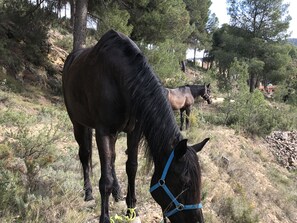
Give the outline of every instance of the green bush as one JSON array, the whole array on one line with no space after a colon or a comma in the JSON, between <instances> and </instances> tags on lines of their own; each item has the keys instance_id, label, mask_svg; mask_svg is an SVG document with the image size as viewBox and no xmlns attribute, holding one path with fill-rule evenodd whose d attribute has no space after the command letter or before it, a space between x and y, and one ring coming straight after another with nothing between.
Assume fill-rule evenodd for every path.
<instances>
[{"instance_id":1,"label":"green bush","mask_svg":"<svg viewBox=\"0 0 297 223\"><path fill-rule=\"evenodd\" d=\"M282 104L275 105L268 102L260 91L256 90L254 93L244 92L239 92L233 95L233 97L227 98L222 105L218 108L216 113L208 115L209 114L205 114L204 117L207 122L218 125L226 125L231 127L239 131L242 131L246 133L251 135L264 136L270 134L274 130L292 130L297 128L297 122L295 119L297 108L293 106L290 106ZM231 98L235 101L230 101Z\"/></svg>"},{"instance_id":2,"label":"green bush","mask_svg":"<svg viewBox=\"0 0 297 223\"><path fill-rule=\"evenodd\" d=\"M68 52L71 52L73 47L73 43L72 42L73 40L71 36L67 37L65 37L61 40L57 42L56 41L57 46L63 49Z\"/></svg>"},{"instance_id":3,"label":"green bush","mask_svg":"<svg viewBox=\"0 0 297 223\"><path fill-rule=\"evenodd\" d=\"M74 190L73 187L69 187L69 182L65 180L66 177L65 170L55 166L60 162L66 163L67 168L71 166L73 162L67 160L62 156L56 145L66 137L65 132L69 132L69 121L66 117L65 113L55 108L45 108L40 110L38 114L34 116L29 116L22 111L14 110L9 110L3 111L0 116L0 125L8 128L3 135L4 139L0 145L0 211L0 222L55 222L58 218L63 219L67 212L64 207L61 211L60 216L51 217L50 211L57 212L56 207L63 202L59 195L66 193L73 193L73 197L78 195L73 192L79 190L78 187L81 188L80 181L72 185L77 185ZM66 207L68 205L60 205ZM69 173L67 169L67 176Z\"/></svg>"},{"instance_id":4,"label":"green bush","mask_svg":"<svg viewBox=\"0 0 297 223\"><path fill-rule=\"evenodd\" d=\"M1 189L0 198L0 209L4 211L0 211L0 220L3 215L7 216L12 215L17 216L15 215L19 214L24 211L24 207L26 191L25 187L24 182L21 175L17 172L16 171L7 169L7 161L1 160L0 161L0 170L1 168L0 177L0 191ZM1 147L0 150L2 149Z\"/></svg>"},{"instance_id":5,"label":"green bush","mask_svg":"<svg viewBox=\"0 0 297 223\"><path fill-rule=\"evenodd\" d=\"M235 102L225 102L223 110L225 111L226 117L225 121L227 125L232 126L236 128L243 129L247 133L254 135L258 135L261 136L269 134L277 125L276 116L272 109L264 98L263 94L259 91L256 91L252 94L248 92L244 93L239 93L235 99Z\"/></svg>"}]
</instances>

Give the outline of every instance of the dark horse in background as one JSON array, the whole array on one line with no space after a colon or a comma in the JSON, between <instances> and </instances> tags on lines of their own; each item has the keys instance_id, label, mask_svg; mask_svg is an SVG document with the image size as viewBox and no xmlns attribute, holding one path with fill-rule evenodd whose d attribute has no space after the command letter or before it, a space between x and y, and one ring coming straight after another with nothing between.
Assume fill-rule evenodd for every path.
<instances>
[{"instance_id":1,"label":"dark horse in background","mask_svg":"<svg viewBox=\"0 0 297 223\"><path fill-rule=\"evenodd\" d=\"M189 118L191 110L196 98L200 95L208 104L212 104L211 95L210 84L206 85L206 84L202 85L187 85L178 87L173 89L167 88L168 94L168 98L173 110L180 110L180 119L181 123L180 130L184 129L183 128L184 119L183 116L183 112L186 111L186 129L188 129L189 125Z\"/></svg>"},{"instance_id":2,"label":"dark horse in background","mask_svg":"<svg viewBox=\"0 0 297 223\"><path fill-rule=\"evenodd\" d=\"M109 208L109 198L111 193L117 200L120 190L115 171L115 144L118 133L122 131L127 133L127 154L126 171L128 178L128 185L126 203L128 208L135 208L136 204L135 185L135 179L138 163L137 158L139 142L143 137L146 141L148 156L154 165L154 171L151 181L151 193L155 201L161 206L164 216L169 218L172 223L182 223L203 222L201 199L201 172L196 152L201 150L209 138L193 146L187 146L187 140L183 138L176 123L172 109L167 99L166 91L150 67L146 59L133 41L123 34L111 30L104 34L94 47L73 52L68 56L64 66L62 80L66 107L73 126L75 138L79 146L79 156L83 167L85 198L86 201L93 199L92 188L89 177L89 173L91 166L92 142L92 128L96 133L96 141L99 152L101 169L101 177L99 181L99 189L101 197L101 210L100 223L110 223Z\"/></svg>"}]
</instances>

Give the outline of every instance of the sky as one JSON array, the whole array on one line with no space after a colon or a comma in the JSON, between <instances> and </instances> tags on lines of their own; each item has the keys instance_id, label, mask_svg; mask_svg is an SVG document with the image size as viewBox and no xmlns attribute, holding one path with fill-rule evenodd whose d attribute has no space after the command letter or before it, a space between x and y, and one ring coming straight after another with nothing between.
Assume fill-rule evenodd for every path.
<instances>
[{"instance_id":1,"label":"sky","mask_svg":"<svg viewBox=\"0 0 297 223\"><path fill-rule=\"evenodd\" d=\"M229 23L229 16L227 15L227 11L226 0L211 0L212 2L210 9L212 13L215 13L219 20L220 25L221 24L225 23ZM297 0L284 0L283 3L288 3L290 4L289 9L289 13L292 18L292 19L290 22L290 26L288 30L289 32L293 32L292 33L290 37L293 38L297 38L297 13L293 11L295 9L296 11L297 7Z\"/></svg>"}]
</instances>

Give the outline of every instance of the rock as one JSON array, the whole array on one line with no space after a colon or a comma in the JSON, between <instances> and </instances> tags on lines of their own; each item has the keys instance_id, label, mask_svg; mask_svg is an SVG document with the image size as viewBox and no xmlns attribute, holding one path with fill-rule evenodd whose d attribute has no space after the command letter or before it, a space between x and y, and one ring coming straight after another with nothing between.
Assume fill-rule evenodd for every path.
<instances>
[{"instance_id":1,"label":"rock","mask_svg":"<svg viewBox=\"0 0 297 223\"><path fill-rule=\"evenodd\" d=\"M276 158L276 159L282 166L287 168L289 170L293 170L297 169L296 161L297 159L297 131L276 131L267 136L266 139L267 143L270 145L270 149Z\"/></svg>"},{"instance_id":2,"label":"rock","mask_svg":"<svg viewBox=\"0 0 297 223\"><path fill-rule=\"evenodd\" d=\"M295 166L296 164L295 159L293 157L289 157L288 160L289 166Z\"/></svg>"}]
</instances>

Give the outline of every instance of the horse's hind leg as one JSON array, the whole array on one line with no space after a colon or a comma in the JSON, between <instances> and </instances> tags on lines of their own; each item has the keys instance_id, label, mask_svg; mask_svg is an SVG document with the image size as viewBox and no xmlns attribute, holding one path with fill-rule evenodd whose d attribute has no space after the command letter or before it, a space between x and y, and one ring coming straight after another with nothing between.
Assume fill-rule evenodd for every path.
<instances>
[{"instance_id":1,"label":"horse's hind leg","mask_svg":"<svg viewBox=\"0 0 297 223\"><path fill-rule=\"evenodd\" d=\"M73 123L75 139L79 145L79 157L83 168L84 184L85 196L84 200L87 201L94 199L92 193L92 188L89 176L92 160L92 129L88 128L77 123Z\"/></svg>"}]
</instances>

